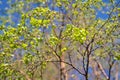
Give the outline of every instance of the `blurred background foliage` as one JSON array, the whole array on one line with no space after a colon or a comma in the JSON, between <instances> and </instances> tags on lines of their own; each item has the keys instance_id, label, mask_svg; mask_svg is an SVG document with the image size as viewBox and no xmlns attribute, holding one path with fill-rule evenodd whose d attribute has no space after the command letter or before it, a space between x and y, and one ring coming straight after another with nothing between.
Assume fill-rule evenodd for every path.
<instances>
[{"instance_id":1,"label":"blurred background foliage","mask_svg":"<svg viewBox=\"0 0 120 80\"><path fill-rule=\"evenodd\" d=\"M120 76L120 69L119 71L120 63L119 64L120 57L120 22L119 24L120 18L120 0L1 0L0 3L0 80L119 80Z\"/></svg>"}]
</instances>

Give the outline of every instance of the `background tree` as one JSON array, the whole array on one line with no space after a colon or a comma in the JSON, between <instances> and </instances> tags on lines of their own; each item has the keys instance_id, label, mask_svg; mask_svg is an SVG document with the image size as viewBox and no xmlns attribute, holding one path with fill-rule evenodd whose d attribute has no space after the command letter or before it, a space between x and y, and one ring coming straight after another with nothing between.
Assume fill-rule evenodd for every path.
<instances>
[{"instance_id":1,"label":"background tree","mask_svg":"<svg viewBox=\"0 0 120 80\"><path fill-rule=\"evenodd\" d=\"M90 0L86 1L78 0L20 0L22 1L16 0L13 2L9 0L8 3L10 7L7 11L8 16L2 18L2 23L0 29L1 32L0 37L0 79L6 80L8 79L15 80L13 79L28 80L72 80L91 80L89 79L96 80L111 80L115 79L118 80L119 68L119 61L120 57L119 52L119 13L120 1L115 0L115 1L112 0L107 3L101 0ZM106 15L106 18L98 16L101 12L105 12L100 15Z\"/></svg>"}]
</instances>

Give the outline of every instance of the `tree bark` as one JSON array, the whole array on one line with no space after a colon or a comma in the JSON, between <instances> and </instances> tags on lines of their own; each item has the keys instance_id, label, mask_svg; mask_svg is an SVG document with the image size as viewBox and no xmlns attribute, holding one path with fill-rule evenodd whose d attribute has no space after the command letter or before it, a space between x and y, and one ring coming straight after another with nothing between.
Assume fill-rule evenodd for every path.
<instances>
[{"instance_id":1,"label":"tree bark","mask_svg":"<svg viewBox=\"0 0 120 80\"><path fill-rule=\"evenodd\" d=\"M66 65L65 64L63 61L64 61L64 55L62 55L60 61L60 71L61 79L59 80L68 80L68 76L66 71L65 68Z\"/></svg>"},{"instance_id":2,"label":"tree bark","mask_svg":"<svg viewBox=\"0 0 120 80\"><path fill-rule=\"evenodd\" d=\"M116 65L116 69L115 80L118 80L118 67L119 67L117 63Z\"/></svg>"}]
</instances>

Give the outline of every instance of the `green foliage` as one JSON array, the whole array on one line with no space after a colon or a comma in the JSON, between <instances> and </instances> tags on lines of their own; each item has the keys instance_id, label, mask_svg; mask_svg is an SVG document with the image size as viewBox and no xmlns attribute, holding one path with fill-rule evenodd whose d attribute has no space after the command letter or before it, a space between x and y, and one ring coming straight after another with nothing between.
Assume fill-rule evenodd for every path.
<instances>
[{"instance_id":1,"label":"green foliage","mask_svg":"<svg viewBox=\"0 0 120 80\"><path fill-rule=\"evenodd\" d=\"M108 63L113 60L120 60L119 50L120 45L115 43L115 40L119 38L120 26L119 28L120 7L115 6L117 2L112 0L108 3L105 3L101 0L73 0L59 0L53 0L50 2L47 0L23 0L21 1L17 0L13 3L9 2L13 0L8 0L8 4L12 7L6 12L8 16L4 17L1 16L0 20L2 23L0 26L0 79L18 80L28 80L29 77L32 80L51 80L55 79L56 80L59 78L58 74L62 67L63 67L63 74L65 68L65 74L67 74L70 68L74 69L78 71L77 68L82 69L87 74L87 66L93 69L94 59L98 60L102 65L101 59ZM99 11L106 15L111 16L107 19L103 19L95 17ZM18 13L21 17L18 19L19 23L16 27L16 21L13 21L14 17L13 13ZM54 72L55 77L51 78L51 72ZM60 66L62 65L61 61L65 61L64 66ZM116 7L113 10L110 8L114 6ZM39 5L34 8L33 5ZM86 74L83 73L83 76L86 77ZM96 66L95 69L100 68ZM103 8L107 9L106 12ZM19 48L21 51L17 51ZM104 80L101 77L100 80ZM51 71L49 75L49 70ZM101 73L100 77L103 74ZM87 76L91 74L89 74L89 72ZM107 59L110 58L110 60Z\"/></svg>"},{"instance_id":2,"label":"green foliage","mask_svg":"<svg viewBox=\"0 0 120 80\"><path fill-rule=\"evenodd\" d=\"M67 35L66 38L68 36L69 37L73 40L76 41L80 41L78 42L83 43L86 39L88 32L88 31L83 28L78 28L73 25L68 24L66 27L65 35Z\"/></svg>"},{"instance_id":3,"label":"green foliage","mask_svg":"<svg viewBox=\"0 0 120 80\"><path fill-rule=\"evenodd\" d=\"M25 54L23 58L23 62L26 64L28 64L32 62L33 62L33 60L34 56L29 53L27 54Z\"/></svg>"},{"instance_id":4,"label":"green foliage","mask_svg":"<svg viewBox=\"0 0 120 80\"><path fill-rule=\"evenodd\" d=\"M30 22L32 26L40 27L41 26L48 26L50 22L50 20L40 20L33 18L31 18Z\"/></svg>"},{"instance_id":5,"label":"green foliage","mask_svg":"<svg viewBox=\"0 0 120 80\"><path fill-rule=\"evenodd\" d=\"M60 41L57 37L53 36L51 36L49 41L52 46L54 46L58 44L59 42L60 44Z\"/></svg>"}]
</instances>

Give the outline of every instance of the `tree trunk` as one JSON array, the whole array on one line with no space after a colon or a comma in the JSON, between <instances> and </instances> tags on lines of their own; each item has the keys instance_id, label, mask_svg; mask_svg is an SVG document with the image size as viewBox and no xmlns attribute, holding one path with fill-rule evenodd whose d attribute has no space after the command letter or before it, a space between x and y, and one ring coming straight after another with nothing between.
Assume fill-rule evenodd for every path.
<instances>
[{"instance_id":1,"label":"tree trunk","mask_svg":"<svg viewBox=\"0 0 120 80\"><path fill-rule=\"evenodd\" d=\"M64 61L64 55L61 56L60 65L60 73L61 77L60 80L68 80L68 76L65 68L65 63L61 61Z\"/></svg>"},{"instance_id":2,"label":"tree trunk","mask_svg":"<svg viewBox=\"0 0 120 80\"><path fill-rule=\"evenodd\" d=\"M116 65L116 69L115 80L118 80L118 67L119 67L117 63Z\"/></svg>"}]
</instances>

